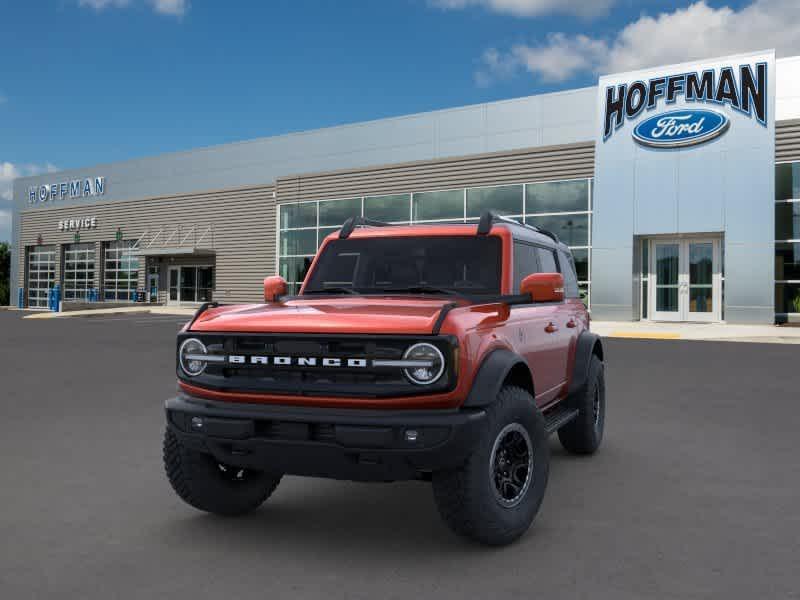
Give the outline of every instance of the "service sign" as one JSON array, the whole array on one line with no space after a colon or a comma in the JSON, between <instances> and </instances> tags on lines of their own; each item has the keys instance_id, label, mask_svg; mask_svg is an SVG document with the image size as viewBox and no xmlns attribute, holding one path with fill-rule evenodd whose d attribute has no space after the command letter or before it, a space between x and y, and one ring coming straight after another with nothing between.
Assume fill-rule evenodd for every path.
<instances>
[{"instance_id":1,"label":"service sign","mask_svg":"<svg viewBox=\"0 0 800 600\"><path fill-rule=\"evenodd\" d=\"M645 74L640 72L616 77L620 81L612 81L615 77L603 78L600 88L602 108L602 143L606 144L616 136L627 135L639 146L652 150L669 150L689 148L711 143L725 135L734 127L752 125L766 129L769 121L769 83L772 76L770 61L758 60L744 62L732 59L712 67L701 65L694 69L687 69L685 65Z\"/></svg>"},{"instance_id":2,"label":"service sign","mask_svg":"<svg viewBox=\"0 0 800 600\"><path fill-rule=\"evenodd\" d=\"M87 229L97 229L97 216L86 216L84 217L74 218L59 220L57 225L58 231L74 231L78 232Z\"/></svg>"}]
</instances>

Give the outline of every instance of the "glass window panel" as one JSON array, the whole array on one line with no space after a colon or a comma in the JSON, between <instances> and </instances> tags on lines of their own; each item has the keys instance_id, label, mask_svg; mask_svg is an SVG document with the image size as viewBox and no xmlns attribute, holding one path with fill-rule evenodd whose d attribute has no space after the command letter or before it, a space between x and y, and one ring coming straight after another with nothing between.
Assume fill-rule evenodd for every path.
<instances>
[{"instance_id":1,"label":"glass window panel","mask_svg":"<svg viewBox=\"0 0 800 600\"><path fill-rule=\"evenodd\" d=\"M540 271L543 273L559 273L556 261L555 254L553 251L541 248L537 248L536 251L539 261Z\"/></svg>"},{"instance_id":2,"label":"glass window panel","mask_svg":"<svg viewBox=\"0 0 800 600\"><path fill-rule=\"evenodd\" d=\"M410 194L401 194L399 195L393 195L370 197L364 198L364 217L387 222L408 221L410 217Z\"/></svg>"},{"instance_id":3,"label":"glass window panel","mask_svg":"<svg viewBox=\"0 0 800 600\"><path fill-rule=\"evenodd\" d=\"M642 281L642 310L641 314L642 318L648 318L648 296L649 290L648 285L648 281Z\"/></svg>"},{"instance_id":4,"label":"glass window panel","mask_svg":"<svg viewBox=\"0 0 800 600\"><path fill-rule=\"evenodd\" d=\"M582 302L588 307L590 300L590 284L580 284L579 287L579 295Z\"/></svg>"},{"instance_id":5,"label":"glass window panel","mask_svg":"<svg viewBox=\"0 0 800 600\"><path fill-rule=\"evenodd\" d=\"M784 164L776 165L776 200L800 199L800 163L793 163L789 164Z\"/></svg>"},{"instance_id":6,"label":"glass window panel","mask_svg":"<svg viewBox=\"0 0 800 600\"><path fill-rule=\"evenodd\" d=\"M800 284L777 283L775 291L776 307L776 312L781 313L796 313L800 314Z\"/></svg>"},{"instance_id":7,"label":"glass window panel","mask_svg":"<svg viewBox=\"0 0 800 600\"><path fill-rule=\"evenodd\" d=\"M649 242L645 240L641 244L642 249L641 254L642 261L641 262L641 273L643 278L649 278Z\"/></svg>"},{"instance_id":8,"label":"glass window panel","mask_svg":"<svg viewBox=\"0 0 800 600\"><path fill-rule=\"evenodd\" d=\"M690 287L690 302L689 311L697 313L706 313L713 312L713 291L711 287Z\"/></svg>"},{"instance_id":9,"label":"glass window panel","mask_svg":"<svg viewBox=\"0 0 800 600\"><path fill-rule=\"evenodd\" d=\"M776 249L775 276L776 280L796 280L800 281L800 243L777 243Z\"/></svg>"},{"instance_id":10,"label":"glass window panel","mask_svg":"<svg viewBox=\"0 0 800 600\"><path fill-rule=\"evenodd\" d=\"M577 277L579 281L587 281L589 278L589 261L588 257L589 253L588 249L573 249L572 251Z\"/></svg>"},{"instance_id":11,"label":"glass window panel","mask_svg":"<svg viewBox=\"0 0 800 600\"><path fill-rule=\"evenodd\" d=\"M577 277L573 258L570 253L568 253L562 250L559 250L559 262L564 279L565 297L570 298L577 298L579 297Z\"/></svg>"},{"instance_id":12,"label":"glass window panel","mask_svg":"<svg viewBox=\"0 0 800 600\"><path fill-rule=\"evenodd\" d=\"M589 211L589 189L588 180L577 180L575 181L547 182L526 185L526 213L566 212L577 211Z\"/></svg>"},{"instance_id":13,"label":"glass window panel","mask_svg":"<svg viewBox=\"0 0 800 600\"><path fill-rule=\"evenodd\" d=\"M517 293L519 292L522 279L529 275L539 271L538 262L535 254L535 250L533 246L519 242L514 242L514 292Z\"/></svg>"},{"instance_id":14,"label":"glass window panel","mask_svg":"<svg viewBox=\"0 0 800 600\"><path fill-rule=\"evenodd\" d=\"M312 261L312 258L296 257L298 258L281 258L279 262L279 274L289 283L302 283L304 280Z\"/></svg>"},{"instance_id":15,"label":"glass window panel","mask_svg":"<svg viewBox=\"0 0 800 600\"><path fill-rule=\"evenodd\" d=\"M317 246L317 234L316 229L298 230L284 231L280 232L280 254L284 256L287 255L292 255L315 254Z\"/></svg>"},{"instance_id":16,"label":"glass window panel","mask_svg":"<svg viewBox=\"0 0 800 600\"><path fill-rule=\"evenodd\" d=\"M319 243L320 247L326 237L332 233L340 230L342 228L339 226L335 227L319 228Z\"/></svg>"},{"instance_id":17,"label":"glass window panel","mask_svg":"<svg viewBox=\"0 0 800 600\"><path fill-rule=\"evenodd\" d=\"M664 312L676 312L678 309L678 287L662 287L658 286L656 290L656 304L657 306L656 310Z\"/></svg>"},{"instance_id":18,"label":"glass window panel","mask_svg":"<svg viewBox=\"0 0 800 600\"><path fill-rule=\"evenodd\" d=\"M511 185L507 186L472 189L467 189L467 217L479 217L485 210L493 210L501 214L510 215L518 215L523 213L523 185Z\"/></svg>"},{"instance_id":19,"label":"glass window panel","mask_svg":"<svg viewBox=\"0 0 800 600\"><path fill-rule=\"evenodd\" d=\"M361 198L353 198L351 199L339 200L319 202L319 226L341 226L348 218L361 215Z\"/></svg>"},{"instance_id":20,"label":"glass window panel","mask_svg":"<svg viewBox=\"0 0 800 600\"><path fill-rule=\"evenodd\" d=\"M658 285L678 285L679 252L679 245L675 244L656 244L656 276Z\"/></svg>"},{"instance_id":21,"label":"glass window panel","mask_svg":"<svg viewBox=\"0 0 800 600\"><path fill-rule=\"evenodd\" d=\"M713 249L713 244L709 243L692 243L690 246L690 261L689 270L690 284L705 285L712 285L712 279Z\"/></svg>"},{"instance_id":22,"label":"glass window panel","mask_svg":"<svg viewBox=\"0 0 800 600\"><path fill-rule=\"evenodd\" d=\"M775 240L781 240L800 239L800 203L777 203L775 206Z\"/></svg>"},{"instance_id":23,"label":"glass window panel","mask_svg":"<svg viewBox=\"0 0 800 600\"><path fill-rule=\"evenodd\" d=\"M581 215L562 215L540 216L528 216L525 220L527 223L554 233L568 246L585 246L589 245L589 218L587 214Z\"/></svg>"},{"instance_id":24,"label":"glass window panel","mask_svg":"<svg viewBox=\"0 0 800 600\"><path fill-rule=\"evenodd\" d=\"M413 213L415 221L442 219L446 219L463 220L464 214L464 191L458 190L416 193L413 196Z\"/></svg>"},{"instance_id":25,"label":"glass window panel","mask_svg":"<svg viewBox=\"0 0 800 600\"><path fill-rule=\"evenodd\" d=\"M284 204L280 205L280 229L290 228L313 227L317 226L317 208L315 202L306 202L304 203L298 203Z\"/></svg>"}]
</instances>

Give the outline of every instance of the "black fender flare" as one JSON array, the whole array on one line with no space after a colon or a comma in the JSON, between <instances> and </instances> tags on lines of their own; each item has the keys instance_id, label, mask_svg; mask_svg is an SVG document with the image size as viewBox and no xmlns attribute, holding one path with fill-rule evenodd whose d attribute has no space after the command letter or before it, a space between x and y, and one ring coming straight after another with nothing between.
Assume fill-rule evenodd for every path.
<instances>
[{"instance_id":1,"label":"black fender flare","mask_svg":"<svg viewBox=\"0 0 800 600\"><path fill-rule=\"evenodd\" d=\"M597 355L604 362L604 355L602 343L599 335L587 330L580 334L577 342L576 347L572 379L569 390L569 397L573 398L580 394L585 388L587 381L591 359L593 355Z\"/></svg>"},{"instance_id":2,"label":"black fender flare","mask_svg":"<svg viewBox=\"0 0 800 600\"><path fill-rule=\"evenodd\" d=\"M495 401L508 375L513 368L520 364L524 366L526 372L530 375L529 366L523 357L505 348L499 348L490 352L483 360L476 374L470 391L463 405L470 408L487 406Z\"/></svg>"}]
</instances>

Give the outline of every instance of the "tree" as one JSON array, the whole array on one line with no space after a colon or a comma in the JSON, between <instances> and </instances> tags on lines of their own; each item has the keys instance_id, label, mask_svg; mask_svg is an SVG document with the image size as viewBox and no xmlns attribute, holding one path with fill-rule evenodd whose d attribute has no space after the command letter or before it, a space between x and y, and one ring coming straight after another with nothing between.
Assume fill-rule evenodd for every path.
<instances>
[{"instance_id":1,"label":"tree","mask_svg":"<svg viewBox=\"0 0 800 600\"><path fill-rule=\"evenodd\" d=\"M0 306L7 306L9 303L9 298L10 284L9 280L10 274L10 251L9 244L5 242L0 242Z\"/></svg>"}]
</instances>

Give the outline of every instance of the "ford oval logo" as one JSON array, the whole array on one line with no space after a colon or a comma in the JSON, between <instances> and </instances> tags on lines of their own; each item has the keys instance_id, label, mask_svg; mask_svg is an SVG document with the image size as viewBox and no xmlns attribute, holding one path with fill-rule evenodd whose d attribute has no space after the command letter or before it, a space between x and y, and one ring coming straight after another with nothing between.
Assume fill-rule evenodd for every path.
<instances>
[{"instance_id":1,"label":"ford oval logo","mask_svg":"<svg viewBox=\"0 0 800 600\"><path fill-rule=\"evenodd\" d=\"M633 132L633 138L641 145L652 148L680 148L704 143L723 135L729 127L730 121L726 116L716 111L701 109L689 109L672 111L653 116L643 121L636 126Z\"/></svg>"}]
</instances>

